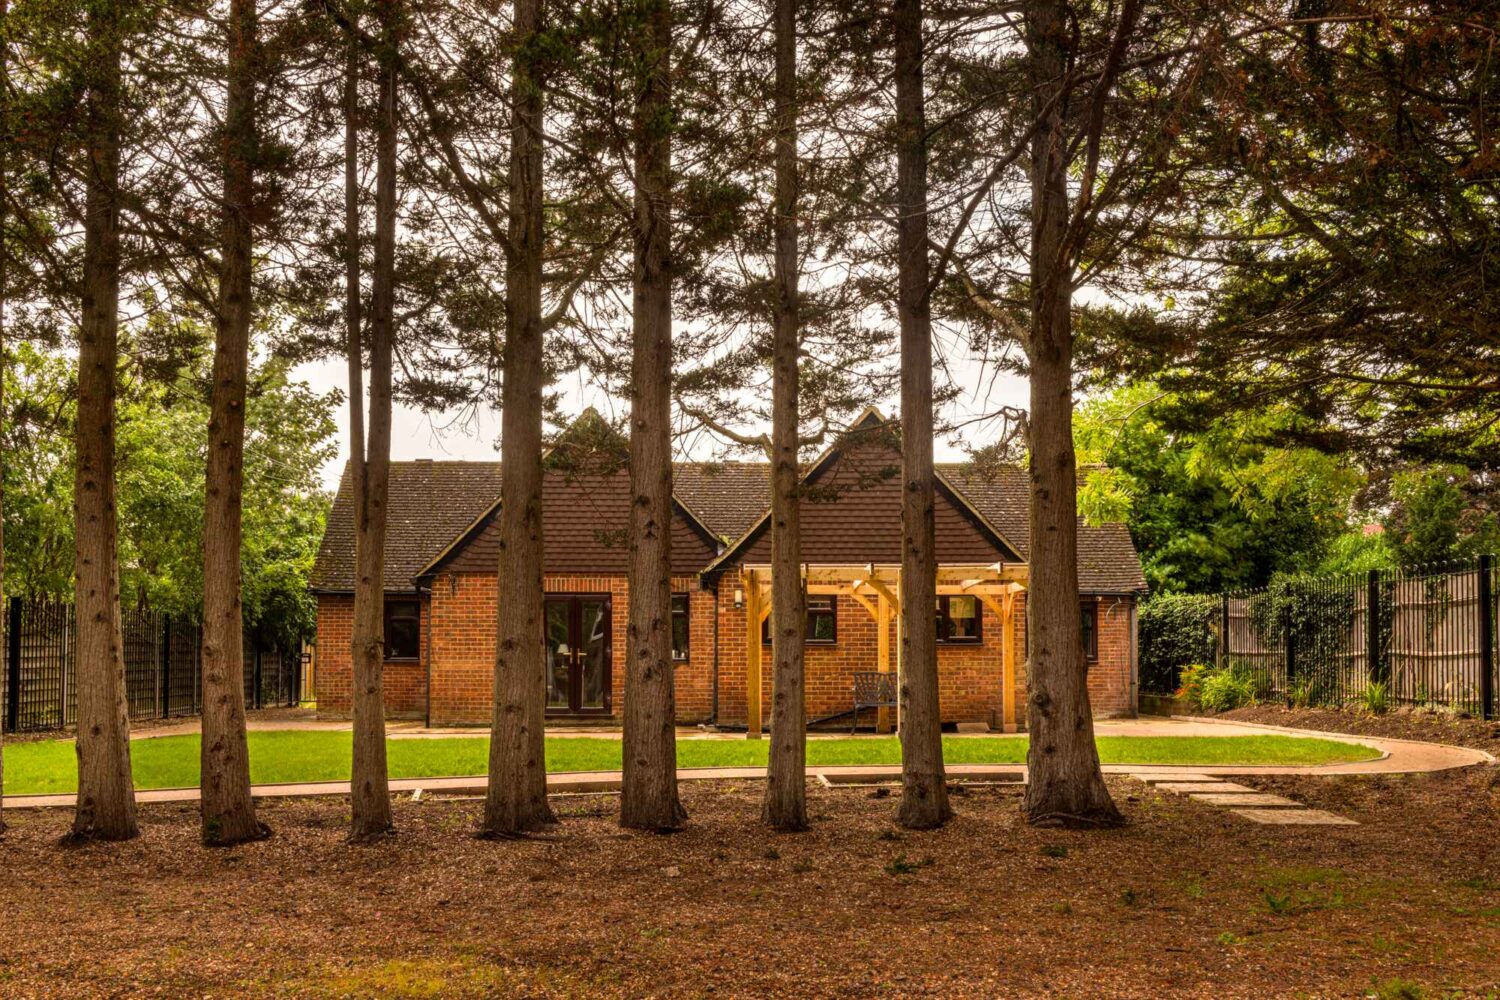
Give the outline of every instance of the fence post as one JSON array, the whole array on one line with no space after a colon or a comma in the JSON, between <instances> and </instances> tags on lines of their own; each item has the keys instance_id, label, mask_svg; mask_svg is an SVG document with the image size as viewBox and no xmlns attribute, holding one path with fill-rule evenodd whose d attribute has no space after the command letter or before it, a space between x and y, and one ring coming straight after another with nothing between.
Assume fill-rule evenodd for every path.
<instances>
[{"instance_id":1,"label":"fence post","mask_svg":"<svg viewBox=\"0 0 1500 1000\"><path fill-rule=\"evenodd\" d=\"M1230 653L1230 596L1226 593L1221 595L1220 624L1218 650L1218 667L1223 668L1227 666Z\"/></svg>"},{"instance_id":2,"label":"fence post","mask_svg":"<svg viewBox=\"0 0 1500 1000\"><path fill-rule=\"evenodd\" d=\"M171 619L169 614L162 614L161 619L161 627L159 631L159 670L161 685L161 708L160 713L163 718L171 717L171 686L170 681L172 654L172 646Z\"/></svg>"},{"instance_id":3,"label":"fence post","mask_svg":"<svg viewBox=\"0 0 1500 1000\"><path fill-rule=\"evenodd\" d=\"M9 604L6 635L7 663L7 699L5 719L7 729L13 733L19 730L21 691L21 639L22 605L20 596L12 596Z\"/></svg>"},{"instance_id":4,"label":"fence post","mask_svg":"<svg viewBox=\"0 0 1500 1000\"><path fill-rule=\"evenodd\" d=\"M1385 665L1381 656L1380 643L1380 573L1376 570L1369 570L1367 578L1367 620L1366 624L1367 670L1370 681L1375 682L1386 680Z\"/></svg>"},{"instance_id":5,"label":"fence post","mask_svg":"<svg viewBox=\"0 0 1500 1000\"><path fill-rule=\"evenodd\" d=\"M1494 682L1495 662L1492 578L1492 556L1486 554L1479 557L1478 576L1479 631L1480 653L1480 691L1481 715L1484 720L1494 719Z\"/></svg>"}]
</instances>

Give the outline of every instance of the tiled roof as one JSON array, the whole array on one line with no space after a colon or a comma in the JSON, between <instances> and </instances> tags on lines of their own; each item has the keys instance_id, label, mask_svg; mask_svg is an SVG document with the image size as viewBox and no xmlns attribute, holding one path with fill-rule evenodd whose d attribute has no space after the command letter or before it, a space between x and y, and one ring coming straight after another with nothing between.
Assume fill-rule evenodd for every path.
<instances>
[{"instance_id":1,"label":"tiled roof","mask_svg":"<svg viewBox=\"0 0 1500 1000\"><path fill-rule=\"evenodd\" d=\"M702 520L712 530L728 541L738 540L768 508L770 495L767 464L754 462L721 462L717 463L678 463L674 465L673 489L680 502Z\"/></svg>"},{"instance_id":2,"label":"tiled roof","mask_svg":"<svg viewBox=\"0 0 1500 1000\"><path fill-rule=\"evenodd\" d=\"M499 494L499 462L419 461L392 463L385 569L391 590L411 587L413 577L493 506ZM766 464L753 462L674 463L674 491L680 503L723 540L738 540L765 513L769 494ZM1028 481L1024 471L1015 467L981 472L963 464L939 463L938 470L972 506L1024 556L1029 550ZM1124 524L1113 523L1090 527L1079 522L1079 579L1081 590L1093 593L1126 593L1146 588L1139 559ZM353 511L350 479L347 467L334 503L312 577L313 589L347 591L353 587Z\"/></svg>"},{"instance_id":3,"label":"tiled roof","mask_svg":"<svg viewBox=\"0 0 1500 1000\"><path fill-rule=\"evenodd\" d=\"M385 568L388 590L411 589L413 576L492 505L499 494L500 462L422 461L391 462L389 486ZM327 521L327 525L309 585L316 590L347 591L354 589L354 508L351 471L347 463Z\"/></svg>"},{"instance_id":4,"label":"tiled roof","mask_svg":"<svg viewBox=\"0 0 1500 1000\"><path fill-rule=\"evenodd\" d=\"M956 463L937 463L938 471L993 524L999 532L1029 559L1029 477L1022 468L1012 467L981 471L972 466ZM1080 517L1078 533L1079 588L1096 593L1125 593L1147 589L1140 562L1127 528L1123 523L1111 522L1095 526L1086 525Z\"/></svg>"}]
</instances>

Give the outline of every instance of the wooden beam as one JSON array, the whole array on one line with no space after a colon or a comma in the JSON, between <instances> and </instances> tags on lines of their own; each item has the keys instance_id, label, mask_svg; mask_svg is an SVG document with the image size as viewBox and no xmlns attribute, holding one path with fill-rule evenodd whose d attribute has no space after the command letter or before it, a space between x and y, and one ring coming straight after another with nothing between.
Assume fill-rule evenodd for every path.
<instances>
[{"instance_id":1,"label":"wooden beam","mask_svg":"<svg viewBox=\"0 0 1500 1000\"><path fill-rule=\"evenodd\" d=\"M891 673L891 606L883 595L877 598L876 626L877 630L877 669L884 674ZM882 707L877 710L876 730L880 733L890 733L892 722L889 709Z\"/></svg>"},{"instance_id":2,"label":"wooden beam","mask_svg":"<svg viewBox=\"0 0 1500 1000\"><path fill-rule=\"evenodd\" d=\"M868 597L861 594L853 586L839 592L843 595L849 596L866 609L869 614L878 622L880 617L876 606Z\"/></svg>"},{"instance_id":3,"label":"wooden beam","mask_svg":"<svg viewBox=\"0 0 1500 1000\"><path fill-rule=\"evenodd\" d=\"M1008 732L1017 732L1017 719L1015 694L1016 682L1016 657L1014 612L1016 601L1015 593L1005 596L1001 613L1002 631L1002 709L1003 731Z\"/></svg>"},{"instance_id":4,"label":"wooden beam","mask_svg":"<svg viewBox=\"0 0 1500 1000\"><path fill-rule=\"evenodd\" d=\"M761 701L762 647L760 635L760 624L763 618L760 608L760 587L755 570L747 570L743 575L745 597L747 662L746 694L747 704L747 739L760 739L762 735Z\"/></svg>"},{"instance_id":5,"label":"wooden beam","mask_svg":"<svg viewBox=\"0 0 1500 1000\"><path fill-rule=\"evenodd\" d=\"M869 586L889 602L899 616L901 606L899 597L882 581L876 577L872 576L866 581Z\"/></svg>"}]
</instances>

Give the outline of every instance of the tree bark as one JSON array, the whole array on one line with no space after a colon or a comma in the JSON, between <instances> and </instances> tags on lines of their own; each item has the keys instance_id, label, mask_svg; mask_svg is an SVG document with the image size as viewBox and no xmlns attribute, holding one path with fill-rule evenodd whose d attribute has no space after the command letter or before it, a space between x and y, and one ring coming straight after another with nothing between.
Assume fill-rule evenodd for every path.
<instances>
[{"instance_id":1,"label":"tree bark","mask_svg":"<svg viewBox=\"0 0 1500 1000\"><path fill-rule=\"evenodd\" d=\"M497 633L489 775L482 834L497 838L531 831L556 821L547 800L545 753L545 657L543 568L542 451L544 371L543 364L542 293L544 243L543 220L543 89L535 71L535 40L543 18L542 0L515 0L511 104L510 197L508 226L510 246L507 262L507 322L503 361L502 466Z\"/></svg>"},{"instance_id":2,"label":"tree bark","mask_svg":"<svg viewBox=\"0 0 1500 1000\"><path fill-rule=\"evenodd\" d=\"M7 26L8 0L0 0L0 103L0 122L9 122L8 37ZM3 441L5 350L5 307L8 300L6 254L0 251L0 441ZM0 648L8 649L8 603L4 595L4 559L3 466L6 456L0 451ZM4 833L6 826L4 818L4 763L3 740L6 705L0 701L0 834ZM0 233L4 232L5 207L7 191L8 156L0 151ZM8 129L3 138L6 150L10 148L10 137Z\"/></svg>"},{"instance_id":3,"label":"tree bark","mask_svg":"<svg viewBox=\"0 0 1500 1000\"><path fill-rule=\"evenodd\" d=\"M672 490L670 400L672 363L671 158L671 15L668 0L641 0L645 24L634 40L640 72L633 120L635 191L630 460L631 510L629 525L627 663L624 715L621 826L664 831L679 828L687 817L678 797L676 774L674 677L670 653L670 555Z\"/></svg>"},{"instance_id":4,"label":"tree bark","mask_svg":"<svg viewBox=\"0 0 1500 1000\"><path fill-rule=\"evenodd\" d=\"M206 845L232 845L265 836L269 831L258 821L251 791L244 699L243 618L240 566L242 527L244 426L251 318L253 165L256 154L255 85L256 13L254 0L231 0L228 21L228 91L225 126L223 227L217 332L207 458L204 539L204 614L202 664L201 834Z\"/></svg>"},{"instance_id":5,"label":"tree bark","mask_svg":"<svg viewBox=\"0 0 1500 1000\"><path fill-rule=\"evenodd\" d=\"M936 557L935 552L932 369L927 206L927 169L921 0L896 0L894 5L898 224L898 313L901 343L902 535L903 539L900 590L902 678L900 686L903 793L898 813L899 824L912 829L938 828L952 816L945 783L936 656Z\"/></svg>"},{"instance_id":6,"label":"tree bark","mask_svg":"<svg viewBox=\"0 0 1500 1000\"><path fill-rule=\"evenodd\" d=\"M379 26L376 162L375 250L372 276L368 431L363 468L363 487L356 533L356 589L353 620L354 674L351 840L360 841L383 837L393 829L389 791L384 718L383 681L384 564L392 416L392 358L394 334L394 263L396 228L397 106L397 66L396 53L399 0L383 0L375 5Z\"/></svg>"},{"instance_id":7,"label":"tree bark","mask_svg":"<svg viewBox=\"0 0 1500 1000\"><path fill-rule=\"evenodd\" d=\"M784 830L806 829L806 720L804 674L805 592L801 577L801 549L799 481L799 271L797 217L798 185L796 87L796 0L774 0L775 57L775 286L773 348L773 415L771 479L772 531L772 680L771 743L762 818L767 825Z\"/></svg>"},{"instance_id":8,"label":"tree bark","mask_svg":"<svg viewBox=\"0 0 1500 1000\"><path fill-rule=\"evenodd\" d=\"M71 837L78 839L125 840L139 835L132 778L119 598L115 469L115 410L119 292L120 246L118 225L122 43L118 11L113 3L91 5L87 22L90 78L85 101L88 158L77 405L75 486L75 610L76 614L78 791Z\"/></svg>"},{"instance_id":9,"label":"tree bark","mask_svg":"<svg viewBox=\"0 0 1500 1000\"><path fill-rule=\"evenodd\" d=\"M1027 607L1029 647L1028 780L1024 807L1028 821L1037 825L1111 826L1123 821L1105 786L1096 749L1087 686L1087 664L1082 646L1077 567L1076 465L1072 431L1072 269L1065 242L1069 221L1067 108L1056 97L1067 69L1068 26L1061 3L1034 3L1028 25L1029 68L1033 90L1033 112L1040 120L1032 151L1031 323L1028 348L1031 371L1030 438L1030 577Z\"/></svg>"}]
</instances>

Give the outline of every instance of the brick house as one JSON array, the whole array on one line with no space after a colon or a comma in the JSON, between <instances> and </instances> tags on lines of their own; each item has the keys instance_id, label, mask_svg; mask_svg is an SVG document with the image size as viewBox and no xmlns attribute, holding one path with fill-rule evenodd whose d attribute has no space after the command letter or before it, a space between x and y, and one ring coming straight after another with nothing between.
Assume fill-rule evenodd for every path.
<instances>
[{"instance_id":1,"label":"brick house","mask_svg":"<svg viewBox=\"0 0 1500 1000\"><path fill-rule=\"evenodd\" d=\"M387 550L385 699L389 716L441 725L487 724L490 718L497 593L499 462L420 461L392 463ZM769 610L768 476L763 462L676 463L672 536L673 636L678 714L681 722L759 728L771 692L766 620ZM887 422L872 412L846 440L811 464L804 474L803 551L808 601L806 684L809 721L849 726L855 671L899 671L900 456ZM940 696L945 723L981 723L1009 731L1025 728L1027 476L1015 468L981 472L958 464L940 464L936 508ZM551 453L543 487L549 718L613 722L622 704L625 670L613 639L625 634L627 607L625 530L630 496L627 474L617 459L595 460L624 443L601 438L602 420L585 415ZM1136 600L1145 588L1138 557L1123 524L1079 525L1079 571L1091 703L1100 716L1131 715L1136 709ZM311 583L319 605L315 675L319 715L344 718L350 711L353 562L352 495L347 469L331 512Z\"/></svg>"}]
</instances>

